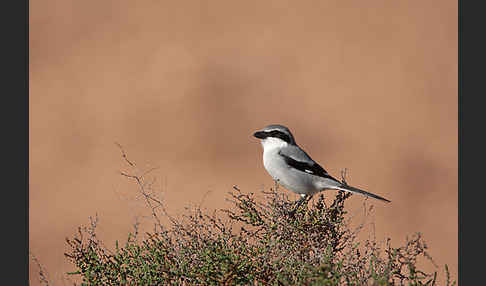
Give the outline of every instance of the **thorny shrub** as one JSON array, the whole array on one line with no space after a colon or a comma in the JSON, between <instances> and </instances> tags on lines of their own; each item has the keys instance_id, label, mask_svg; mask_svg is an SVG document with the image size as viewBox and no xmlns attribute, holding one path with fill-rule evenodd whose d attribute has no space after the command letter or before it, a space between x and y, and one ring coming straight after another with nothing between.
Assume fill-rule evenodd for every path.
<instances>
[{"instance_id":1,"label":"thorny shrub","mask_svg":"<svg viewBox=\"0 0 486 286\"><path fill-rule=\"evenodd\" d=\"M219 212L207 213L197 206L190 210L180 219L174 219L166 213L161 200L157 198L148 186L143 175L132 175L122 171L125 177L133 179L138 184L138 188L151 212L156 228L141 241L134 239L139 232L131 233L122 247L117 243L113 250L107 249L96 234L97 217L91 220L91 226L79 228L78 233L71 238L65 238L70 249L65 255L77 270L69 274L82 278L82 285L437 285L437 272L427 273L417 267L417 260L424 259L433 262L427 251L427 247L419 232L407 239L404 245L393 247L389 238L381 246L373 239L358 241L357 234L363 227L363 223L355 228L351 228L344 206L351 193L338 192L333 200L327 204L322 193L313 200L305 203L293 213L289 211L294 204L285 193L275 188L263 193L264 199L258 199L254 193L245 193L235 186L229 194L233 207ZM164 226L159 220L164 215L170 218L169 226ZM446 285L455 285L455 281L451 283L448 270L446 265ZM123 156L132 168L136 166L126 158L122 148Z\"/></svg>"}]
</instances>

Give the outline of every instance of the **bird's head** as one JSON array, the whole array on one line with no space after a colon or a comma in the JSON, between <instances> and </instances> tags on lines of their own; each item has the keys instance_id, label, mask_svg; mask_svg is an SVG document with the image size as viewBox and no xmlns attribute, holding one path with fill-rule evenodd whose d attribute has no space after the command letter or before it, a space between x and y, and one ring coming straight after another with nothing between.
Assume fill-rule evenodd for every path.
<instances>
[{"instance_id":1,"label":"bird's head","mask_svg":"<svg viewBox=\"0 0 486 286\"><path fill-rule=\"evenodd\" d=\"M269 125L264 128L254 133L253 136L261 140L262 145L264 149L278 147L282 147L288 145L296 145L295 140L292 134L288 128L282 125Z\"/></svg>"}]
</instances>

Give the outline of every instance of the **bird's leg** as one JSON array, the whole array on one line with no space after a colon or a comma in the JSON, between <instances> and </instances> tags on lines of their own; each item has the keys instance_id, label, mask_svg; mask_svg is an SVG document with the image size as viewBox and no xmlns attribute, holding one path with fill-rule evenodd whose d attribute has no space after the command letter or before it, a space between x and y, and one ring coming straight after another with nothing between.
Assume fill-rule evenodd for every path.
<instances>
[{"instance_id":1,"label":"bird's leg","mask_svg":"<svg viewBox=\"0 0 486 286\"><path fill-rule=\"evenodd\" d=\"M290 215L294 215L297 210L302 204L302 203L307 202L312 198L312 195L301 194L301 198L294 203L296 204L295 206L289 213Z\"/></svg>"},{"instance_id":2,"label":"bird's leg","mask_svg":"<svg viewBox=\"0 0 486 286\"><path fill-rule=\"evenodd\" d=\"M301 206L304 201L306 201L307 195L303 194L302 194L300 199L296 201L296 204L295 209L297 209Z\"/></svg>"},{"instance_id":3,"label":"bird's leg","mask_svg":"<svg viewBox=\"0 0 486 286\"><path fill-rule=\"evenodd\" d=\"M279 181L277 178L275 181L274 179L275 185L274 191L276 192L278 188Z\"/></svg>"}]
</instances>

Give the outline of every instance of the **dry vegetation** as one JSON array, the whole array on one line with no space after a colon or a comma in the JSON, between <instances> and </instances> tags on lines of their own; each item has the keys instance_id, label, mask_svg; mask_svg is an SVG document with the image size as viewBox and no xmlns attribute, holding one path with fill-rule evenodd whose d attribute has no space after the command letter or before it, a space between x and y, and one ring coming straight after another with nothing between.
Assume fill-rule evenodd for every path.
<instances>
[{"instance_id":1,"label":"dry vegetation","mask_svg":"<svg viewBox=\"0 0 486 286\"><path fill-rule=\"evenodd\" d=\"M153 220L154 228L141 239L137 223L125 243L110 249L103 244L96 234L97 217L92 218L89 226L79 228L78 233L66 240L70 250L65 255L72 263L76 270L68 274L81 278L83 285L437 285L437 272L427 273L417 267L417 261L421 258L433 263L422 236L418 233L407 239L404 245L393 247L389 238L381 245L374 238L359 242L358 233L363 230L364 223L353 229L344 206L351 194L340 192L327 204L322 192L316 199L303 205L294 213L290 211L294 205L284 192L278 191L277 187L263 193L264 199L258 200L254 193L245 193L235 186L228 196L234 207L209 214L198 207L190 208L181 219L175 219L166 212L162 200L156 196L146 178L147 172L136 174L136 165L128 160L120 145L123 158L132 172L121 172L122 175L135 181ZM446 285L456 285L450 279L446 265ZM48 283L41 267L40 282ZM161 224L161 217L169 218L169 225ZM364 204L365 216L369 215L370 208Z\"/></svg>"}]
</instances>

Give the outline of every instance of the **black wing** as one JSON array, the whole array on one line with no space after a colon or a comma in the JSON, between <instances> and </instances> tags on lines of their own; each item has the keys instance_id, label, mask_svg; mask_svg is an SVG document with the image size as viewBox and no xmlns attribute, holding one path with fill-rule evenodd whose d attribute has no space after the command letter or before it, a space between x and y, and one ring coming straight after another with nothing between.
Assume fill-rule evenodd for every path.
<instances>
[{"instance_id":1,"label":"black wing","mask_svg":"<svg viewBox=\"0 0 486 286\"><path fill-rule=\"evenodd\" d=\"M280 152L278 154L283 157L286 163L293 168L306 173L321 177L330 179L339 182L338 180L328 174L326 170L318 164L314 162L313 163L298 161Z\"/></svg>"}]
</instances>

